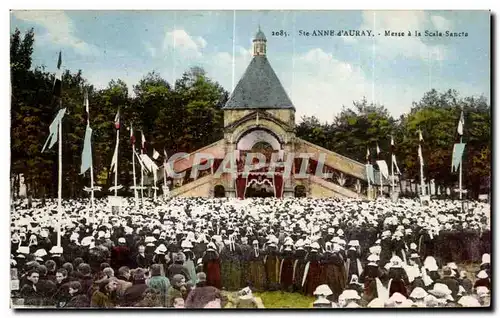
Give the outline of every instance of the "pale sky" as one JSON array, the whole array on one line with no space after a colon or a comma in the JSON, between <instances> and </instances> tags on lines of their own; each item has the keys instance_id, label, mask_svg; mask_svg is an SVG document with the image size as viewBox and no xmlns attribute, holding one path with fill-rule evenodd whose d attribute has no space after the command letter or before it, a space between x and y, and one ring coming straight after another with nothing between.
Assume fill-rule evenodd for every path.
<instances>
[{"instance_id":1,"label":"pale sky","mask_svg":"<svg viewBox=\"0 0 500 318\"><path fill-rule=\"evenodd\" d=\"M104 88L111 79L123 79L130 88L150 71L158 71L170 84L191 66L203 66L211 78L219 82L226 90L231 91L233 83L233 45L234 41L235 82L240 78L252 57L251 41L259 25L267 38L267 56L295 106L297 119L304 115L314 115L323 121L331 121L344 105L351 106L353 100L360 100L365 96L367 100L385 105L395 117L408 112L413 101L419 101L424 93L432 88L439 90L455 89L463 96L490 96L490 13L486 11L235 11L181 11L14 11L11 15L11 33L17 26L22 32L34 26L35 36L34 65L45 65L49 71L55 71L58 51L63 50L63 67L75 71L81 68L84 77L98 88ZM299 30L312 31L316 29L349 30L373 30L375 37L299 37ZM424 35L425 29L468 33L468 37L384 37L385 30L412 32L418 30ZM289 36L285 37L273 36L272 31L284 30Z\"/></svg>"}]
</instances>

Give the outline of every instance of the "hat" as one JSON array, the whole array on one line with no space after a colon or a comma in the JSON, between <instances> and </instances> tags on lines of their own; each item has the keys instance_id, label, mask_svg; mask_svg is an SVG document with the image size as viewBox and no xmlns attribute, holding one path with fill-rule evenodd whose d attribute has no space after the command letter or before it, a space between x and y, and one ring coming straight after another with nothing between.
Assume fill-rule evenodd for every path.
<instances>
[{"instance_id":1,"label":"hat","mask_svg":"<svg viewBox=\"0 0 500 318\"><path fill-rule=\"evenodd\" d=\"M412 291L409 297L415 299L424 299L428 294L423 288L419 287L415 287Z\"/></svg>"},{"instance_id":2,"label":"hat","mask_svg":"<svg viewBox=\"0 0 500 318\"><path fill-rule=\"evenodd\" d=\"M453 301L453 299L451 295L452 292L451 291L446 284L440 283L435 283L432 290L429 290L429 293L439 298L445 298Z\"/></svg>"},{"instance_id":3,"label":"hat","mask_svg":"<svg viewBox=\"0 0 500 318\"><path fill-rule=\"evenodd\" d=\"M47 255L47 253L45 249L39 249L33 254L37 257L43 258L43 257Z\"/></svg>"},{"instance_id":4,"label":"hat","mask_svg":"<svg viewBox=\"0 0 500 318\"><path fill-rule=\"evenodd\" d=\"M316 242L315 242L310 245L311 249L315 250L319 250L320 249L320 245Z\"/></svg>"},{"instance_id":5,"label":"hat","mask_svg":"<svg viewBox=\"0 0 500 318\"><path fill-rule=\"evenodd\" d=\"M428 294L424 299L425 302L427 306L432 306L437 304L437 298L432 295Z\"/></svg>"},{"instance_id":6,"label":"hat","mask_svg":"<svg viewBox=\"0 0 500 318\"><path fill-rule=\"evenodd\" d=\"M476 286L476 291L477 295L481 297L485 296L489 294L489 289L485 286L478 286L477 288Z\"/></svg>"},{"instance_id":7,"label":"hat","mask_svg":"<svg viewBox=\"0 0 500 318\"><path fill-rule=\"evenodd\" d=\"M370 308L384 308L385 306L385 304L383 300L379 298L375 298L369 303L368 303L367 307Z\"/></svg>"},{"instance_id":8,"label":"hat","mask_svg":"<svg viewBox=\"0 0 500 318\"><path fill-rule=\"evenodd\" d=\"M211 250L212 251L217 251L217 247L216 247L215 243L211 242L207 245L207 251Z\"/></svg>"},{"instance_id":9,"label":"hat","mask_svg":"<svg viewBox=\"0 0 500 318\"><path fill-rule=\"evenodd\" d=\"M81 245L84 246L90 246L92 242L93 244L94 238L95 237L89 236L82 238Z\"/></svg>"},{"instance_id":10,"label":"hat","mask_svg":"<svg viewBox=\"0 0 500 318\"><path fill-rule=\"evenodd\" d=\"M370 262L376 262L380 260L380 257L376 254L372 254L368 256L367 260Z\"/></svg>"},{"instance_id":11,"label":"hat","mask_svg":"<svg viewBox=\"0 0 500 318\"><path fill-rule=\"evenodd\" d=\"M359 300L360 298L356 290L349 289L345 289L339 297L341 297L347 300L352 299Z\"/></svg>"},{"instance_id":12,"label":"hat","mask_svg":"<svg viewBox=\"0 0 500 318\"><path fill-rule=\"evenodd\" d=\"M482 255L482 260L481 265L488 264L490 264L490 254L485 253L485 254Z\"/></svg>"},{"instance_id":13,"label":"hat","mask_svg":"<svg viewBox=\"0 0 500 318\"><path fill-rule=\"evenodd\" d=\"M343 236L344 235L344 231L341 229L340 228L337 232L338 237L339 236Z\"/></svg>"},{"instance_id":14,"label":"hat","mask_svg":"<svg viewBox=\"0 0 500 318\"><path fill-rule=\"evenodd\" d=\"M151 243L156 242L156 238L152 236L147 236L145 239L145 243Z\"/></svg>"},{"instance_id":15,"label":"hat","mask_svg":"<svg viewBox=\"0 0 500 318\"><path fill-rule=\"evenodd\" d=\"M487 278L489 277L485 270L481 270L477 275L478 278L483 279Z\"/></svg>"},{"instance_id":16,"label":"hat","mask_svg":"<svg viewBox=\"0 0 500 318\"><path fill-rule=\"evenodd\" d=\"M438 267L435 258L431 256L429 256L425 259L424 264L424 268L430 271L437 271L438 269Z\"/></svg>"},{"instance_id":17,"label":"hat","mask_svg":"<svg viewBox=\"0 0 500 318\"><path fill-rule=\"evenodd\" d=\"M164 254L167 250L167 249L164 244L160 244L156 249L154 253L157 254Z\"/></svg>"},{"instance_id":18,"label":"hat","mask_svg":"<svg viewBox=\"0 0 500 318\"><path fill-rule=\"evenodd\" d=\"M75 232L73 232L70 237L70 241L78 241L79 237L79 234Z\"/></svg>"},{"instance_id":19,"label":"hat","mask_svg":"<svg viewBox=\"0 0 500 318\"><path fill-rule=\"evenodd\" d=\"M395 303L399 304L403 303L408 299L405 296L398 292L394 292L391 297L388 299L388 303Z\"/></svg>"},{"instance_id":20,"label":"hat","mask_svg":"<svg viewBox=\"0 0 500 318\"><path fill-rule=\"evenodd\" d=\"M464 307L481 307L481 305L478 300L474 297L470 296L464 296L459 299L458 304Z\"/></svg>"},{"instance_id":21,"label":"hat","mask_svg":"<svg viewBox=\"0 0 500 318\"><path fill-rule=\"evenodd\" d=\"M333 293L328 285L325 284L317 286L313 294L317 296L317 295L328 296L332 295Z\"/></svg>"},{"instance_id":22,"label":"hat","mask_svg":"<svg viewBox=\"0 0 500 318\"><path fill-rule=\"evenodd\" d=\"M448 267L453 270L458 270L458 268L456 264L457 263L451 262L450 261L447 265L447 267Z\"/></svg>"},{"instance_id":23,"label":"hat","mask_svg":"<svg viewBox=\"0 0 500 318\"><path fill-rule=\"evenodd\" d=\"M421 256L417 253L413 253L411 254L410 255L410 259L419 259L420 257Z\"/></svg>"},{"instance_id":24,"label":"hat","mask_svg":"<svg viewBox=\"0 0 500 318\"><path fill-rule=\"evenodd\" d=\"M121 237L118 239L118 243L120 243L125 244L126 242L125 238Z\"/></svg>"},{"instance_id":25,"label":"hat","mask_svg":"<svg viewBox=\"0 0 500 318\"><path fill-rule=\"evenodd\" d=\"M63 252L63 247L53 246L49 252L51 254L62 254Z\"/></svg>"},{"instance_id":26,"label":"hat","mask_svg":"<svg viewBox=\"0 0 500 318\"><path fill-rule=\"evenodd\" d=\"M20 246L17 251L18 253L23 254L30 254L30 251L28 246Z\"/></svg>"},{"instance_id":27,"label":"hat","mask_svg":"<svg viewBox=\"0 0 500 318\"><path fill-rule=\"evenodd\" d=\"M390 260L391 265L389 266L392 268L401 268L402 266L402 261L400 257L398 256L393 256Z\"/></svg>"},{"instance_id":28,"label":"hat","mask_svg":"<svg viewBox=\"0 0 500 318\"><path fill-rule=\"evenodd\" d=\"M359 246L359 241L357 240L351 240L350 242L349 240L348 246L360 247Z\"/></svg>"},{"instance_id":29,"label":"hat","mask_svg":"<svg viewBox=\"0 0 500 318\"><path fill-rule=\"evenodd\" d=\"M381 246L373 246L369 248L370 253L373 254L377 254L377 255L381 253Z\"/></svg>"},{"instance_id":30,"label":"hat","mask_svg":"<svg viewBox=\"0 0 500 318\"><path fill-rule=\"evenodd\" d=\"M191 242L192 241L190 241L186 239L187 240L182 241L181 246L181 248L185 249L189 249L194 247L193 246Z\"/></svg>"}]
</instances>

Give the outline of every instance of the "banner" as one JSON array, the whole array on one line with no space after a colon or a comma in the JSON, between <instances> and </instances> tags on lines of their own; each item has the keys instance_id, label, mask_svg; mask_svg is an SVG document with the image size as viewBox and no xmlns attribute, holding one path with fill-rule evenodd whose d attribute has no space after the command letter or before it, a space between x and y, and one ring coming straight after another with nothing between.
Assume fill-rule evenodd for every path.
<instances>
[{"instance_id":1,"label":"banner","mask_svg":"<svg viewBox=\"0 0 500 318\"><path fill-rule=\"evenodd\" d=\"M462 161L463 154L466 143L458 143L454 145L452 159L452 172L455 172L459 167Z\"/></svg>"},{"instance_id":2,"label":"banner","mask_svg":"<svg viewBox=\"0 0 500 318\"><path fill-rule=\"evenodd\" d=\"M87 126L84 141L84 145L82 153L82 160L80 174L84 174L92 165L92 157L91 140L92 130L88 124Z\"/></svg>"},{"instance_id":3,"label":"banner","mask_svg":"<svg viewBox=\"0 0 500 318\"><path fill-rule=\"evenodd\" d=\"M375 179L374 174L373 165L369 164L366 164L366 173L368 181L372 183L376 180L373 179Z\"/></svg>"},{"instance_id":4,"label":"banner","mask_svg":"<svg viewBox=\"0 0 500 318\"><path fill-rule=\"evenodd\" d=\"M379 167L380 172L385 179L389 178L389 170L387 164L384 160L376 160L377 164Z\"/></svg>"}]
</instances>

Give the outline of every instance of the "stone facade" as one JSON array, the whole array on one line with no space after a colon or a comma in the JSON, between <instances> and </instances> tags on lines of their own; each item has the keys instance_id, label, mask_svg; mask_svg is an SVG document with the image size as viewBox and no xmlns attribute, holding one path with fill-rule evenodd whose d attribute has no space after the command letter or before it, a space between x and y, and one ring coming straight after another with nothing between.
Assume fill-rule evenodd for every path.
<instances>
[{"instance_id":1,"label":"stone facade","mask_svg":"<svg viewBox=\"0 0 500 318\"><path fill-rule=\"evenodd\" d=\"M253 149L256 144L263 142L285 158L292 153L308 153L312 155L310 162L324 161L327 170L332 172L333 177L328 180L317 176L297 176L293 171L290 178L283 179L281 197L293 197L297 192L297 187L301 187L305 196L322 197L366 197L366 178L365 165L310 143L295 136L295 108L271 67L267 58L267 40L260 28L254 40L254 57L224 107L224 138L195 152L177 160L173 165L176 172L190 171L193 167L193 159L196 154L207 153L220 162L229 154L235 154ZM185 178L174 181L175 188L171 192L171 196L202 197L213 197L215 186L223 186L225 197L236 197L238 192L235 180L230 174L217 174L212 166L210 173L194 180Z\"/></svg>"}]
</instances>

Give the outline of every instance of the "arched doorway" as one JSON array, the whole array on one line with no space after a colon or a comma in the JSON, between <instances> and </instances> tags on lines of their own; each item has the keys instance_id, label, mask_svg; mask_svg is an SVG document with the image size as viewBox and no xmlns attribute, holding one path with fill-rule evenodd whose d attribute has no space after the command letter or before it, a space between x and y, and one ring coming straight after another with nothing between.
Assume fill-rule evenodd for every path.
<instances>
[{"instance_id":1,"label":"arched doorway","mask_svg":"<svg viewBox=\"0 0 500 318\"><path fill-rule=\"evenodd\" d=\"M221 185L216 185L214 188L214 197L218 198L222 198L225 197L225 188Z\"/></svg>"},{"instance_id":2,"label":"arched doorway","mask_svg":"<svg viewBox=\"0 0 500 318\"><path fill-rule=\"evenodd\" d=\"M301 185L297 185L294 190L295 194L294 192L295 197L306 197L306 190L305 186Z\"/></svg>"}]
</instances>

